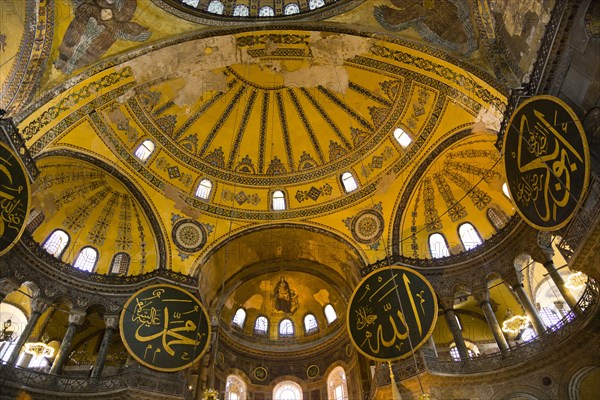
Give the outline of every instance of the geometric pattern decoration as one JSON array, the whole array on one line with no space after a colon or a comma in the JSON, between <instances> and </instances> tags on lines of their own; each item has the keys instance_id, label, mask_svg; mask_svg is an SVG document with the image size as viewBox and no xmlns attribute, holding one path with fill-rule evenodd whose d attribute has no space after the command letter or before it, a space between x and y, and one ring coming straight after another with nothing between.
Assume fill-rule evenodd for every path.
<instances>
[{"instance_id":1,"label":"geometric pattern decoration","mask_svg":"<svg viewBox=\"0 0 600 400\"><path fill-rule=\"evenodd\" d=\"M384 228L384 219L381 213L374 209L362 211L352 219L351 231L354 239L361 243L370 244L379 240Z\"/></svg>"},{"instance_id":2,"label":"geometric pattern decoration","mask_svg":"<svg viewBox=\"0 0 600 400\"><path fill-rule=\"evenodd\" d=\"M195 252L200 250L205 245L207 238L207 234L206 230L202 224L192 219L181 219L174 223L172 231L172 237L175 244L180 250L187 252Z\"/></svg>"}]
</instances>

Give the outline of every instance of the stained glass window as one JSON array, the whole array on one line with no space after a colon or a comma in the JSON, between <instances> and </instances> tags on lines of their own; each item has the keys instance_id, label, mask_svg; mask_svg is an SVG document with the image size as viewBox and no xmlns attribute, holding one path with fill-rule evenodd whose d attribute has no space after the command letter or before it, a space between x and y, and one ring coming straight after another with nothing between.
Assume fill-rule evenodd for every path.
<instances>
[{"instance_id":1,"label":"stained glass window","mask_svg":"<svg viewBox=\"0 0 600 400\"><path fill-rule=\"evenodd\" d=\"M58 229L52 232L52 233L42 246L47 252L51 254L57 258L60 258L62 255L69 242L69 237L67 233L62 230Z\"/></svg>"},{"instance_id":2,"label":"stained glass window","mask_svg":"<svg viewBox=\"0 0 600 400\"><path fill-rule=\"evenodd\" d=\"M286 318L281 321L279 325L279 332L280 336L285 337L293 336L294 334L294 329L293 322L289 319Z\"/></svg>"},{"instance_id":3,"label":"stained glass window","mask_svg":"<svg viewBox=\"0 0 600 400\"><path fill-rule=\"evenodd\" d=\"M96 263L98 256L98 251L91 247L84 247L79 254L73 265L76 268L85 271L92 271Z\"/></svg>"}]
</instances>

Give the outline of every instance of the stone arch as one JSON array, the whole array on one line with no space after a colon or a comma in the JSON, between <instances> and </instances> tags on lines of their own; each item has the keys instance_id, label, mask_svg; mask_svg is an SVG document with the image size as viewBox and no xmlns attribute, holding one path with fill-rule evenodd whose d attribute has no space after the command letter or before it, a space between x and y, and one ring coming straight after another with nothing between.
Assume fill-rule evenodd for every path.
<instances>
[{"instance_id":1,"label":"stone arch","mask_svg":"<svg viewBox=\"0 0 600 400\"><path fill-rule=\"evenodd\" d=\"M584 390L588 387L585 382L586 378L590 376L590 374L600 375L600 366L596 365L586 366L579 369L570 379L568 383L568 398L574 400L580 400L582 390L581 386L583 384L587 386Z\"/></svg>"}]
</instances>

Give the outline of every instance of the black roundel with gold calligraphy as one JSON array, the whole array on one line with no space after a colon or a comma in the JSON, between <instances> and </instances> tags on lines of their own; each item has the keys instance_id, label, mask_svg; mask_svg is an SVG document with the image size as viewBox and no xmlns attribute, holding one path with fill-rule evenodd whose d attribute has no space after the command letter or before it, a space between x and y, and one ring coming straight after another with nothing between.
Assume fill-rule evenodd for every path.
<instances>
[{"instance_id":1,"label":"black roundel with gold calligraphy","mask_svg":"<svg viewBox=\"0 0 600 400\"><path fill-rule=\"evenodd\" d=\"M534 97L522 103L512 115L504 140L504 161L509 191L519 214L532 226L541 230L556 230L567 224L586 192L590 172L589 149L583 128L576 115L568 105L561 100L552 96L543 95Z\"/></svg>"},{"instance_id":2,"label":"black roundel with gold calligraphy","mask_svg":"<svg viewBox=\"0 0 600 400\"><path fill-rule=\"evenodd\" d=\"M362 279L351 298L347 318L347 328L354 346L366 357L380 361L396 360L407 357L424 344L433 331L437 318L438 308L435 294L429 282L419 273L406 267L395 266L379 268Z\"/></svg>"},{"instance_id":3,"label":"black roundel with gold calligraphy","mask_svg":"<svg viewBox=\"0 0 600 400\"><path fill-rule=\"evenodd\" d=\"M4 144L0 142L0 255L6 253L19 239L25 227L25 222L28 215L30 203L30 188L26 170L18 156L8 147Z\"/></svg>"},{"instance_id":4,"label":"black roundel with gold calligraphy","mask_svg":"<svg viewBox=\"0 0 600 400\"><path fill-rule=\"evenodd\" d=\"M175 286L166 284L148 286L132 295L122 311L120 319L120 327L121 337L128 351L137 361L151 369L168 372L177 371L186 368L199 359L205 352L210 334L210 325L207 314L199 300L187 291Z\"/></svg>"}]
</instances>

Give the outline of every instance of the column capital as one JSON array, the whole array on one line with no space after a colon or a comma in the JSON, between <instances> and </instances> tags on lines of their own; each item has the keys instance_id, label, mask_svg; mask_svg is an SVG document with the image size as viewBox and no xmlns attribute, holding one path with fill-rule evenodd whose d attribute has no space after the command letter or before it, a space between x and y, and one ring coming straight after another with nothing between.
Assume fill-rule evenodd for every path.
<instances>
[{"instance_id":1,"label":"column capital","mask_svg":"<svg viewBox=\"0 0 600 400\"><path fill-rule=\"evenodd\" d=\"M450 297L442 297L438 299L438 300L441 307L444 311L444 312L451 311L453 310L454 302L454 298Z\"/></svg>"},{"instance_id":2,"label":"column capital","mask_svg":"<svg viewBox=\"0 0 600 400\"><path fill-rule=\"evenodd\" d=\"M86 312L82 310L72 309L69 314L69 324L73 324L78 326L82 325L85 320L87 313Z\"/></svg>"},{"instance_id":3,"label":"column capital","mask_svg":"<svg viewBox=\"0 0 600 400\"><path fill-rule=\"evenodd\" d=\"M477 303L481 305L482 303L487 302L489 303L490 299L490 295L489 290L486 288L483 290L478 291L472 294Z\"/></svg>"},{"instance_id":4,"label":"column capital","mask_svg":"<svg viewBox=\"0 0 600 400\"><path fill-rule=\"evenodd\" d=\"M119 316L117 315L105 315L104 318L106 329L112 329L114 330L118 329L119 323Z\"/></svg>"},{"instance_id":5,"label":"column capital","mask_svg":"<svg viewBox=\"0 0 600 400\"><path fill-rule=\"evenodd\" d=\"M47 299L46 299L42 297L35 297L30 300L31 311L35 313L40 313L44 311L48 304Z\"/></svg>"}]
</instances>

